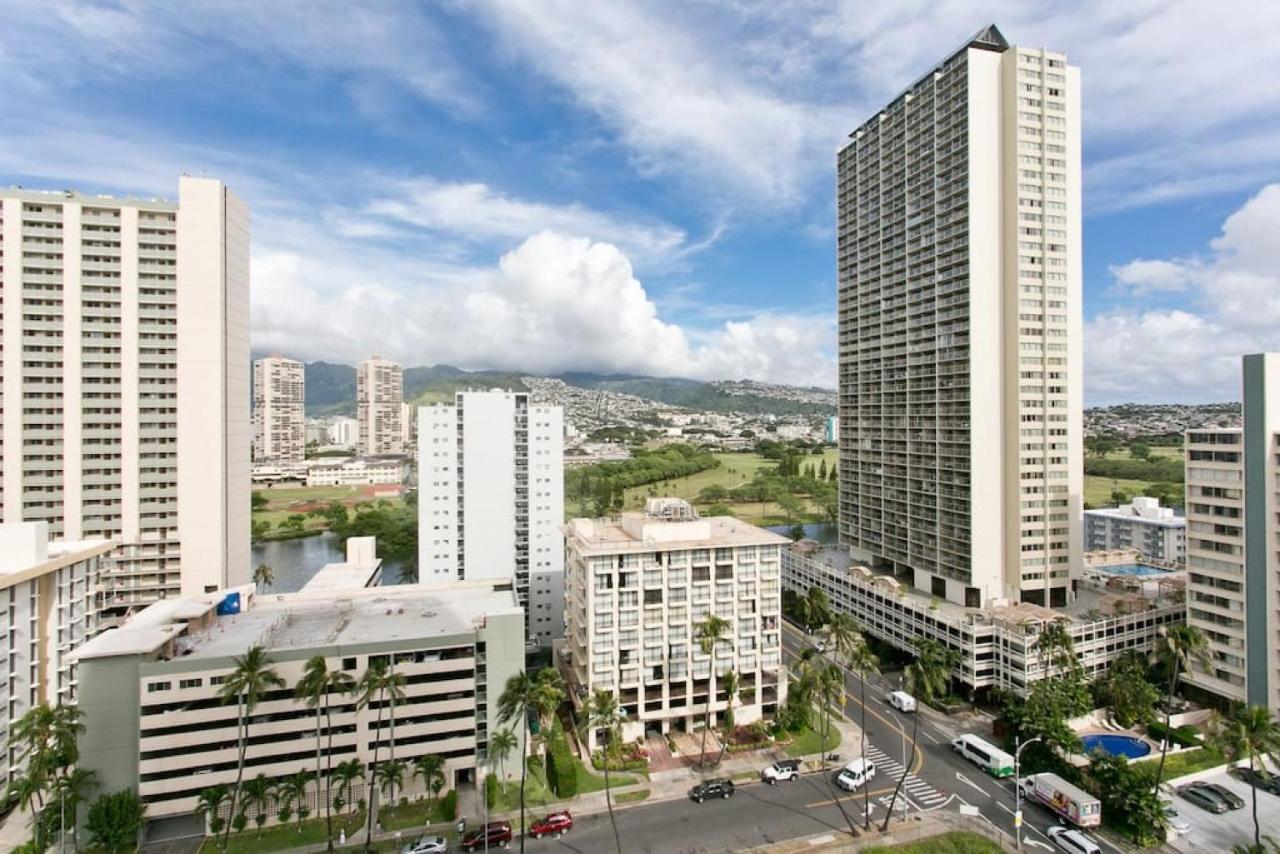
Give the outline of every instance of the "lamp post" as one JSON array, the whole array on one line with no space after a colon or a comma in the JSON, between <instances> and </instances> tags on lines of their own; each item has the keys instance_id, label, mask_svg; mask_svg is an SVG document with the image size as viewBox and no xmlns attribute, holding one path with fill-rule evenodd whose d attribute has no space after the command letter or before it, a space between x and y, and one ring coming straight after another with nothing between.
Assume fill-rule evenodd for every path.
<instances>
[{"instance_id":1,"label":"lamp post","mask_svg":"<svg viewBox=\"0 0 1280 854\"><path fill-rule=\"evenodd\" d=\"M1020 754L1022 749L1035 742L1043 742L1043 737L1038 736L1021 743L1019 738L1015 735L1014 773L1015 781L1015 811L1014 815L1015 841L1015 848L1020 851L1022 818L1021 805Z\"/></svg>"}]
</instances>

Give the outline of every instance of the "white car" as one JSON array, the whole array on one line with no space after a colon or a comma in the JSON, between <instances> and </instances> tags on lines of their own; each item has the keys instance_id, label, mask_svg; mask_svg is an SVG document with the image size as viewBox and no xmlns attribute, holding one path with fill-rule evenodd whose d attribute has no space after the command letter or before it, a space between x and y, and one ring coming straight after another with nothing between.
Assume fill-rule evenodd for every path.
<instances>
[{"instance_id":1,"label":"white car","mask_svg":"<svg viewBox=\"0 0 1280 854\"><path fill-rule=\"evenodd\" d=\"M916 711L917 705L915 698L906 692L898 690L890 692L885 695L885 700L895 708L904 713L911 713Z\"/></svg>"},{"instance_id":2,"label":"white car","mask_svg":"<svg viewBox=\"0 0 1280 854\"><path fill-rule=\"evenodd\" d=\"M405 845L401 850L401 854L445 854L447 850L447 840L441 836L422 836Z\"/></svg>"},{"instance_id":3,"label":"white car","mask_svg":"<svg viewBox=\"0 0 1280 854\"><path fill-rule=\"evenodd\" d=\"M781 781L799 780L801 765L800 759L784 759L764 768L760 773L761 781L771 785Z\"/></svg>"},{"instance_id":4,"label":"white car","mask_svg":"<svg viewBox=\"0 0 1280 854\"><path fill-rule=\"evenodd\" d=\"M835 781L837 786L846 791L855 791L874 779L876 772L876 768L873 762L857 758L847 764L836 776Z\"/></svg>"},{"instance_id":5,"label":"white car","mask_svg":"<svg viewBox=\"0 0 1280 854\"><path fill-rule=\"evenodd\" d=\"M1183 819L1175 808L1169 803L1165 802L1163 805L1163 810L1167 826L1177 834L1183 834L1188 833L1191 829L1191 825L1187 820Z\"/></svg>"},{"instance_id":6,"label":"white car","mask_svg":"<svg viewBox=\"0 0 1280 854\"><path fill-rule=\"evenodd\" d=\"M1060 826L1053 826L1048 829L1047 833L1052 842L1060 849L1071 854L1102 854L1101 848L1091 839L1081 831Z\"/></svg>"}]
</instances>

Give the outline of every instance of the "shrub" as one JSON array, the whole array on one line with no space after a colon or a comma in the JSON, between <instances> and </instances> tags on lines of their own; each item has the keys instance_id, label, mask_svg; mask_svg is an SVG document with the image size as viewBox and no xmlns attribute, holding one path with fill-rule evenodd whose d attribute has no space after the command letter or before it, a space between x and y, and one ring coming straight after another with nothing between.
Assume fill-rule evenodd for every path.
<instances>
[{"instance_id":1,"label":"shrub","mask_svg":"<svg viewBox=\"0 0 1280 854\"><path fill-rule=\"evenodd\" d=\"M572 755L563 734L557 731L549 735L547 743L546 764L546 774L548 787L558 796L565 799L575 796L577 792L577 774Z\"/></svg>"},{"instance_id":2,"label":"shrub","mask_svg":"<svg viewBox=\"0 0 1280 854\"><path fill-rule=\"evenodd\" d=\"M491 774L485 778L485 790L486 802L488 809L492 810L495 805L497 794L497 787L498 789L497 778Z\"/></svg>"},{"instance_id":3,"label":"shrub","mask_svg":"<svg viewBox=\"0 0 1280 854\"><path fill-rule=\"evenodd\" d=\"M1169 731L1161 722L1153 722L1148 725L1148 735L1155 740L1160 740L1166 738L1173 743L1185 747L1203 747L1194 727L1184 726Z\"/></svg>"},{"instance_id":4,"label":"shrub","mask_svg":"<svg viewBox=\"0 0 1280 854\"><path fill-rule=\"evenodd\" d=\"M441 810L443 814L448 816L450 821L457 818L457 802L458 798L456 789L451 789L444 797L441 802Z\"/></svg>"}]
</instances>

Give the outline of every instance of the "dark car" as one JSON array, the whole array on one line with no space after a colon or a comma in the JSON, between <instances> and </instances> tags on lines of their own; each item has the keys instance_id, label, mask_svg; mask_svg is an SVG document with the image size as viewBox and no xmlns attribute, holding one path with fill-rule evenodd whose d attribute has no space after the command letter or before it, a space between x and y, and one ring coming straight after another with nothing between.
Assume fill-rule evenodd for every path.
<instances>
[{"instance_id":1,"label":"dark car","mask_svg":"<svg viewBox=\"0 0 1280 854\"><path fill-rule=\"evenodd\" d=\"M707 799L716 798L722 798L726 799L734 795L735 789L733 782L724 778L702 781L689 790L689 797L696 802L700 803Z\"/></svg>"},{"instance_id":2,"label":"dark car","mask_svg":"<svg viewBox=\"0 0 1280 854\"><path fill-rule=\"evenodd\" d=\"M569 811L565 810L552 813L539 820L535 821L530 827L530 833L536 840L548 835L560 835L571 829L573 825L573 820Z\"/></svg>"},{"instance_id":3,"label":"dark car","mask_svg":"<svg viewBox=\"0 0 1280 854\"><path fill-rule=\"evenodd\" d=\"M1231 810L1243 809L1246 805L1245 800L1228 788L1219 784L1196 781L1189 785L1205 789L1216 795L1227 804Z\"/></svg>"},{"instance_id":4,"label":"dark car","mask_svg":"<svg viewBox=\"0 0 1280 854\"><path fill-rule=\"evenodd\" d=\"M1243 782L1259 789L1280 796L1280 776L1274 775L1268 775L1264 778L1259 771L1245 767L1236 767L1231 769L1231 773Z\"/></svg>"},{"instance_id":5,"label":"dark car","mask_svg":"<svg viewBox=\"0 0 1280 854\"><path fill-rule=\"evenodd\" d=\"M493 822L468 833L463 836L461 843L462 851L471 852L486 846L491 847L508 847L513 837L513 833L510 824L506 822Z\"/></svg>"},{"instance_id":6,"label":"dark car","mask_svg":"<svg viewBox=\"0 0 1280 854\"><path fill-rule=\"evenodd\" d=\"M1219 814L1227 812L1229 808L1227 802L1202 786L1187 785L1178 790L1181 796L1192 803L1208 811Z\"/></svg>"}]
</instances>

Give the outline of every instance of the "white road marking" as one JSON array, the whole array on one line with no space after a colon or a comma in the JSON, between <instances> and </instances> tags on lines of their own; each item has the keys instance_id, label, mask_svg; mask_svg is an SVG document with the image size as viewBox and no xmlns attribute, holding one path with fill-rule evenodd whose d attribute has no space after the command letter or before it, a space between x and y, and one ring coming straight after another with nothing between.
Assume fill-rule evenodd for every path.
<instances>
[{"instance_id":1,"label":"white road marking","mask_svg":"<svg viewBox=\"0 0 1280 854\"><path fill-rule=\"evenodd\" d=\"M959 772L955 772L955 776L957 780L966 784L976 789L985 795L990 796L986 789L974 782Z\"/></svg>"}]
</instances>

